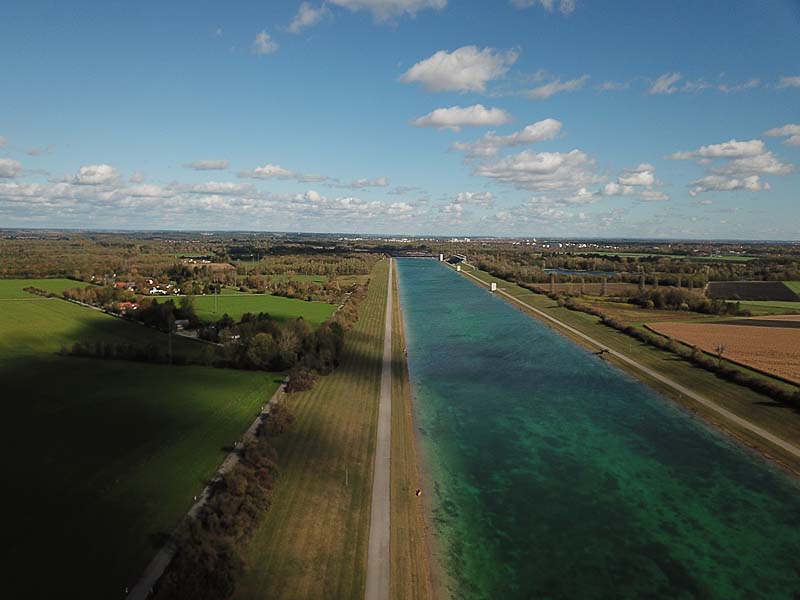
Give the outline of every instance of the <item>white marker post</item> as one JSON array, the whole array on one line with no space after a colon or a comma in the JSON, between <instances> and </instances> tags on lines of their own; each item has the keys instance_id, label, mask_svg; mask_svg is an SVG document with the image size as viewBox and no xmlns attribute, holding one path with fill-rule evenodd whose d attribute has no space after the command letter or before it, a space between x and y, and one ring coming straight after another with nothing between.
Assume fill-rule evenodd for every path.
<instances>
[{"instance_id":1,"label":"white marker post","mask_svg":"<svg viewBox=\"0 0 800 600\"><path fill-rule=\"evenodd\" d=\"M491 282L490 289L491 292L495 292L497 290L497 286L496 282Z\"/></svg>"}]
</instances>

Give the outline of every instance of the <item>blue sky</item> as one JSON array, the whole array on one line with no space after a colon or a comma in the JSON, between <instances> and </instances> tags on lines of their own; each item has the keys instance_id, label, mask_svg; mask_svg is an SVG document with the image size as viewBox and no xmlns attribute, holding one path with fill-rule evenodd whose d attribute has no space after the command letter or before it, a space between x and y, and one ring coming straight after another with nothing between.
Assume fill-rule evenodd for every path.
<instances>
[{"instance_id":1,"label":"blue sky","mask_svg":"<svg viewBox=\"0 0 800 600\"><path fill-rule=\"evenodd\" d=\"M0 226L150 229L223 229L467 235L800 239L800 3L796 0L742 0L649 2L618 0L337 0L302 2L46 2L14 0L4 6L0 40L4 68L0 92Z\"/></svg>"}]
</instances>

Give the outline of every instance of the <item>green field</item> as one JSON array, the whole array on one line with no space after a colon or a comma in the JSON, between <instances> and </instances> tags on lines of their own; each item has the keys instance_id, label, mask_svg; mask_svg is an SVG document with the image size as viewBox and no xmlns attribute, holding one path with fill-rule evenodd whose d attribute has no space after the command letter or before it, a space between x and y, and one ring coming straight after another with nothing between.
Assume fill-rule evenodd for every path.
<instances>
[{"instance_id":1,"label":"green field","mask_svg":"<svg viewBox=\"0 0 800 600\"><path fill-rule=\"evenodd\" d=\"M800 313L800 302L766 301L741 301L740 305L742 309L747 309L755 316L778 314L785 314Z\"/></svg>"},{"instance_id":2,"label":"green field","mask_svg":"<svg viewBox=\"0 0 800 600\"><path fill-rule=\"evenodd\" d=\"M799 296L800 296L800 281L790 281L788 282L784 282L786 286Z\"/></svg>"},{"instance_id":3,"label":"green field","mask_svg":"<svg viewBox=\"0 0 800 600\"><path fill-rule=\"evenodd\" d=\"M275 491L271 508L244 553L247 569L234 597L242 599L270 598L281 599L314 598L363 598L370 515L370 505L386 302L388 261L384 260L376 264L367 296L361 308L361 319L347 337L341 363L335 372L321 379L311 391L290 395L287 400L296 417L291 430L276 440L280 461L281 479Z\"/></svg>"},{"instance_id":4,"label":"green field","mask_svg":"<svg viewBox=\"0 0 800 600\"><path fill-rule=\"evenodd\" d=\"M336 306L322 302L310 302L265 294L234 293L230 290L226 290L216 298L212 295L194 296L194 304L196 312L199 318L205 321L216 321L226 313L235 320L239 320L243 314L264 312L279 320L293 319L300 317L313 324L322 324L334 311ZM217 307L215 313L215 301Z\"/></svg>"},{"instance_id":5,"label":"green field","mask_svg":"<svg viewBox=\"0 0 800 600\"><path fill-rule=\"evenodd\" d=\"M58 597L77 589L81 598L119 598L138 578L167 533L174 528L226 454L226 448L242 435L279 383L280 375L199 367L172 367L122 361L65 357L55 354L61 346L81 339L166 344L166 335L66 301L29 296L28 300L0 300L0 379L3 385L3 416L0 432L5 445L2 463L7 520L3 539L14 555L6 564L11 590L26 590L25 597ZM175 338L176 352L193 352L204 344ZM8 283L4 291L16 289Z\"/></svg>"},{"instance_id":6,"label":"green field","mask_svg":"<svg viewBox=\"0 0 800 600\"><path fill-rule=\"evenodd\" d=\"M37 288L60 295L66 289L87 287L88 283L62 278L49 278L47 279L0 279L0 299L29 298L37 297L27 292L23 291L23 287L33 287Z\"/></svg>"}]
</instances>

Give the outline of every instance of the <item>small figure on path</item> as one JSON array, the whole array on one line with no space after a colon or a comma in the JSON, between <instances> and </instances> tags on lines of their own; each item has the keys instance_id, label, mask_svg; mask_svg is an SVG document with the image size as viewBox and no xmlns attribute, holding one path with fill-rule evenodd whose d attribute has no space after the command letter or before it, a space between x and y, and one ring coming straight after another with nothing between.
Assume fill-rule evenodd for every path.
<instances>
[{"instance_id":1,"label":"small figure on path","mask_svg":"<svg viewBox=\"0 0 800 600\"><path fill-rule=\"evenodd\" d=\"M422 495L422 491L421 489L417 489L415 493L416 496L418 497Z\"/></svg>"}]
</instances>

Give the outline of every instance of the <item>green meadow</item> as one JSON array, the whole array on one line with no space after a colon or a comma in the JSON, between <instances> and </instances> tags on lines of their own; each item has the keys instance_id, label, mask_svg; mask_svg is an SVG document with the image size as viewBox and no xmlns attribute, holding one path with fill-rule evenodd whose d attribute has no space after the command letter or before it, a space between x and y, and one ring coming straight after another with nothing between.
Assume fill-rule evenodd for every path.
<instances>
[{"instance_id":1,"label":"green meadow","mask_svg":"<svg viewBox=\"0 0 800 600\"><path fill-rule=\"evenodd\" d=\"M318 325L325 321L335 310L336 306L322 302L311 302L266 294L248 294L244 293L232 294L227 290L216 298L212 295L200 296L194 296L194 304L196 312L199 318L205 321L216 321L226 313L235 320L239 320L243 314L264 312L279 320L287 320L301 317L312 324Z\"/></svg>"},{"instance_id":2,"label":"green meadow","mask_svg":"<svg viewBox=\"0 0 800 600\"><path fill-rule=\"evenodd\" d=\"M0 379L3 384L4 411L0 433L8 450L3 453L4 500L9 516L4 533L5 544L16 553L15 564L25 566L10 573L10 589L26 589L28 597L57 597L69 589L83 598L124 598L124 589L133 585L166 536L172 531L224 458L233 442L238 440L279 384L280 374L195 367L177 367L110 360L58 356L59 347L78 341L96 340L167 344L167 335L60 299L45 299L20 291L27 285L42 287L33 281L0 281L0 296L13 299L0 300ZM202 343L175 338L175 353L192 353L204 348Z\"/></svg>"},{"instance_id":3,"label":"green meadow","mask_svg":"<svg viewBox=\"0 0 800 600\"><path fill-rule=\"evenodd\" d=\"M88 283L62 278L48 278L46 279L0 279L0 300L7 299L31 298L34 296L22 290L26 287L33 287L47 291L56 294L60 294L67 289L87 287Z\"/></svg>"}]
</instances>

